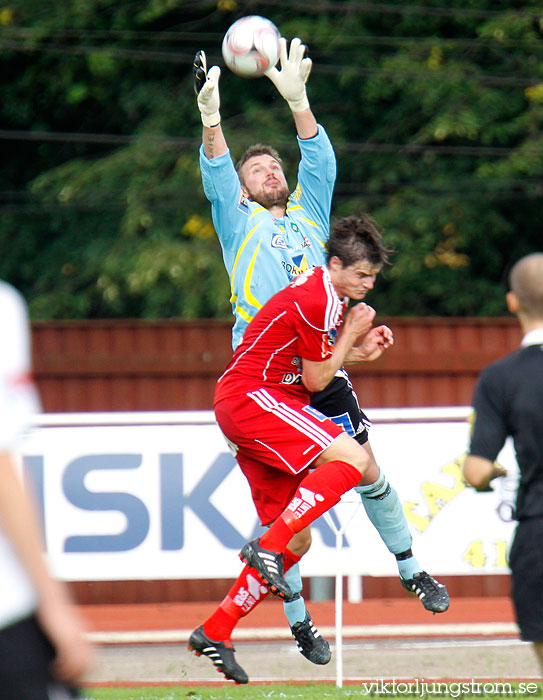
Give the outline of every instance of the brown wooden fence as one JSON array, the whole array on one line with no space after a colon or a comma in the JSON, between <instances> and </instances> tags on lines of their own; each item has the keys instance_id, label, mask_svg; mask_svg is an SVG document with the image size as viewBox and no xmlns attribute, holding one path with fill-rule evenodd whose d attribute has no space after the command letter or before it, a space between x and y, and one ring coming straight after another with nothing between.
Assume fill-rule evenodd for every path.
<instances>
[{"instance_id":1,"label":"brown wooden fence","mask_svg":"<svg viewBox=\"0 0 543 700\"><path fill-rule=\"evenodd\" d=\"M230 323L214 321L118 321L37 322L33 324L34 365L45 412L160 410L195 410L211 408L215 383L231 356ZM516 321L511 318L487 319L419 319L392 318L384 320L395 332L395 345L377 361L348 367L362 407L408 407L469 405L478 373L485 365L518 347L521 335Z\"/></svg>"},{"instance_id":2,"label":"brown wooden fence","mask_svg":"<svg viewBox=\"0 0 543 700\"><path fill-rule=\"evenodd\" d=\"M118 321L34 322L33 327L34 368L45 412L187 410L211 409L215 384L231 355L230 322L207 321ZM485 365L517 348L521 335L515 319L419 319L391 318L379 320L393 328L396 344L378 361L348 368L362 407L408 407L469 405L478 374ZM222 599L228 583L223 580L185 581L91 581L72 584L77 599L84 603L164 601ZM444 577L452 596L481 595L508 595L509 576L500 576ZM397 579L364 577L363 586L366 597L393 597L405 595Z\"/></svg>"}]
</instances>

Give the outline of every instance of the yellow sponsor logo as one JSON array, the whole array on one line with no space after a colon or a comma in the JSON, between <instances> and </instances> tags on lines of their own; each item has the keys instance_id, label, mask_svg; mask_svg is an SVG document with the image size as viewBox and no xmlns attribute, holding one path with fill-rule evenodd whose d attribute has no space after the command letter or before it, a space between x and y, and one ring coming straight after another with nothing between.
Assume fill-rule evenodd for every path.
<instances>
[{"instance_id":1,"label":"yellow sponsor logo","mask_svg":"<svg viewBox=\"0 0 543 700\"><path fill-rule=\"evenodd\" d=\"M467 487L463 477L462 469L466 454L464 453L454 461L441 468L440 472L447 477L445 484L428 481L424 482L421 487L422 501L407 501L403 506L404 512L408 522L421 532L425 531L435 516L460 493Z\"/></svg>"}]
</instances>

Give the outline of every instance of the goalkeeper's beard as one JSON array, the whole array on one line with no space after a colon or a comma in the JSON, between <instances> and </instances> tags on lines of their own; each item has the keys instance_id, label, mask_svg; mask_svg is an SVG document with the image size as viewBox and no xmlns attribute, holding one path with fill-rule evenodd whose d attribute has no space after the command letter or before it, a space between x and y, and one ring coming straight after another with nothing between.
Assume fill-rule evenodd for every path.
<instances>
[{"instance_id":1,"label":"goalkeeper's beard","mask_svg":"<svg viewBox=\"0 0 543 700\"><path fill-rule=\"evenodd\" d=\"M265 208L268 209L274 206L282 206L286 207L289 195L289 190L285 187L273 193L269 193L262 191L256 196L250 194L250 198Z\"/></svg>"}]
</instances>

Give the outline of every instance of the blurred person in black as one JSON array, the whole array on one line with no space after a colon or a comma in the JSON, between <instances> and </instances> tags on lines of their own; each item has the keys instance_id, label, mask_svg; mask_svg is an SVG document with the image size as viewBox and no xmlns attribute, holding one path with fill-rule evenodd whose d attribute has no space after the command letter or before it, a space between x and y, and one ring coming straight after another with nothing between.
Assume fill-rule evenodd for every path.
<instances>
[{"instance_id":1,"label":"blurred person in black","mask_svg":"<svg viewBox=\"0 0 543 700\"><path fill-rule=\"evenodd\" d=\"M0 347L0 699L5 700L66 700L80 696L75 685L89 669L92 661L92 650L84 635L84 625L75 607L71 602L65 585L51 576L42 554L41 537L35 508L23 487L17 468L17 456L23 435L40 407L37 392L30 373L30 332L24 300L12 286L0 281L0 326L3 332Z\"/></svg>"},{"instance_id":2,"label":"blurred person in black","mask_svg":"<svg viewBox=\"0 0 543 700\"><path fill-rule=\"evenodd\" d=\"M479 491L492 490L490 482L495 478L504 476L506 472L494 463L508 436L512 437L520 473L514 518L518 521L508 560L512 573L512 596L522 639L533 642L540 666L543 673L543 252L536 252L521 259L512 267L509 277L509 291L506 296L508 310L517 316L523 332L521 348L486 367L480 375L473 398L474 422L469 451L464 467L464 474L467 481Z\"/></svg>"}]
</instances>

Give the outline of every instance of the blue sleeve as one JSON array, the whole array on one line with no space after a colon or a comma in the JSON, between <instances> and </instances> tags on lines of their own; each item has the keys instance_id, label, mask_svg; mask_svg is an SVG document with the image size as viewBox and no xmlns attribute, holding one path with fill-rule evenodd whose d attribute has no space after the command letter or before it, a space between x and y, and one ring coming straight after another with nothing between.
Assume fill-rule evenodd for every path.
<instances>
[{"instance_id":1,"label":"blue sleeve","mask_svg":"<svg viewBox=\"0 0 543 700\"><path fill-rule=\"evenodd\" d=\"M224 249L236 248L238 244L236 239L238 214L237 209L239 203L241 190L240 182L229 152L215 158L208 159L201 145L200 150L200 165L203 188L206 197L211 203L213 223L219 239Z\"/></svg>"},{"instance_id":2,"label":"blue sleeve","mask_svg":"<svg viewBox=\"0 0 543 700\"><path fill-rule=\"evenodd\" d=\"M301 159L298 171L298 184L299 202L325 231L329 231L332 196L336 178L336 159L332 144L323 126L319 125L317 135L309 139L298 139L301 155Z\"/></svg>"}]
</instances>

